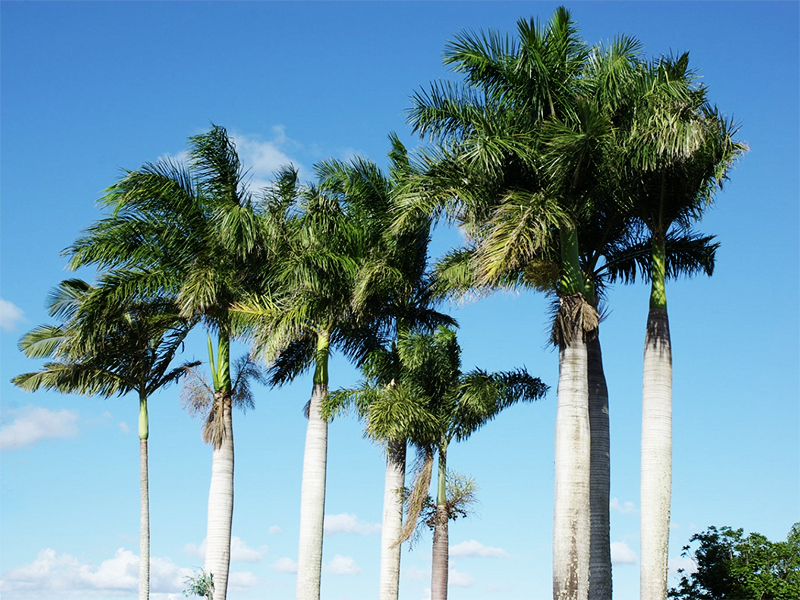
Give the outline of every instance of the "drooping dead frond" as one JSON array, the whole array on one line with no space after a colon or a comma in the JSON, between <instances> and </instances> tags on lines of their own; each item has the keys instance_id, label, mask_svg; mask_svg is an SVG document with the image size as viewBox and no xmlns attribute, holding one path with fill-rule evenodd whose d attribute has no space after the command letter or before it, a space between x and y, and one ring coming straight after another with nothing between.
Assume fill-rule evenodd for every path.
<instances>
[{"instance_id":1,"label":"drooping dead frond","mask_svg":"<svg viewBox=\"0 0 800 600\"><path fill-rule=\"evenodd\" d=\"M421 463L416 473L411 491L406 502L407 506L406 511L406 519L395 546L410 539L415 532L418 520L424 506L430 486L434 456L433 447L427 447L424 452Z\"/></svg>"},{"instance_id":2,"label":"drooping dead frond","mask_svg":"<svg viewBox=\"0 0 800 600\"><path fill-rule=\"evenodd\" d=\"M202 437L204 442L213 446L215 450L220 448L228 433L225 421L225 411L231 411L231 397L229 392L218 391L213 393L213 404L204 425L202 432Z\"/></svg>"},{"instance_id":3,"label":"drooping dead frond","mask_svg":"<svg viewBox=\"0 0 800 600\"><path fill-rule=\"evenodd\" d=\"M596 309L588 303L581 293L560 296L558 309L555 316L550 340L560 349L579 337L584 341L590 341L597 333L599 322L599 315Z\"/></svg>"},{"instance_id":4,"label":"drooping dead frond","mask_svg":"<svg viewBox=\"0 0 800 600\"><path fill-rule=\"evenodd\" d=\"M180 394L182 408L193 417L197 417L201 415L207 415L209 409L213 402L214 396L213 390L206 381L203 375L198 369L193 368L187 370L186 379L182 387Z\"/></svg>"}]
</instances>

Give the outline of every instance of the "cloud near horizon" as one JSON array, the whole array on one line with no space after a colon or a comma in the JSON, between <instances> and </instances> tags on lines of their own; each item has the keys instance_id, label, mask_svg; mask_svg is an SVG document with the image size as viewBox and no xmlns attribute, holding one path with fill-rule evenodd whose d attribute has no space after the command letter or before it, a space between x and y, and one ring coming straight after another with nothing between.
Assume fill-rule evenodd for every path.
<instances>
[{"instance_id":1,"label":"cloud near horizon","mask_svg":"<svg viewBox=\"0 0 800 600\"><path fill-rule=\"evenodd\" d=\"M479 557L504 558L510 556L503 548L486 546L475 540L469 540L450 547L450 557Z\"/></svg>"},{"instance_id":2,"label":"cloud near horizon","mask_svg":"<svg viewBox=\"0 0 800 600\"><path fill-rule=\"evenodd\" d=\"M230 556L232 562L241 562L256 563L261 561L264 554L268 552L268 548L264 545L258 550L251 548L238 536L231 536L231 543ZM201 559L205 560L206 546L207 540L204 539L199 546L191 543L184 546L183 551L188 554L196 556Z\"/></svg>"},{"instance_id":3,"label":"cloud near horizon","mask_svg":"<svg viewBox=\"0 0 800 600\"><path fill-rule=\"evenodd\" d=\"M324 522L324 532L328 534L342 533L360 535L370 535L381 531L381 524L377 523L370 523L360 520L355 514L347 513L340 513L342 514L325 515Z\"/></svg>"},{"instance_id":4,"label":"cloud near horizon","mask_svg":"<svg viewBox=\"0 0 800 600\"><path fill-rule=\"evenodd\" d=\"M617 499L619 498L613 497L610 503L610 509L622 514L626 514L635 513L637 509L634 503L629 501L622 503Z\"/></svg>"},{"instance_id":5,"label":"cloud near horizon","mask_svg":"<svg viewBox=\"0 0 800 600\"><path fill-rule=\"evenodd\" d=\"M624 542L613 542L610 544L611 556L611 560L612 564L628 564L635 565L638 561L638 557L634 551Z\"/></svg>"},{"instance_id":6,"label":"cloud near horizon","mask_svg":"<svg viewBox=\"0 0 800 600\"><path fill-rule=\"evenodd\" d=\"M11 416L14 420L0 426L0 450L17 449L30 446L41 440L50 439L68 439L77 437L79 432L78 424L79 416L78 411L65 409L54 411L41 407L29 405L21 408L9 408L4 411L4 416Z\"/></svg>"},{"instance_id":7,"label":"cloud near horizon","mask_svg":"<svg viewBox=\"0 0 800 600\"><path fill-rule=\"evenodd\" d=\"M356 563L352 557L340 555L335 555L326 567L326 571L333 574L342 575L357 575L363 571Z\"/></svg>"}]
</instances>

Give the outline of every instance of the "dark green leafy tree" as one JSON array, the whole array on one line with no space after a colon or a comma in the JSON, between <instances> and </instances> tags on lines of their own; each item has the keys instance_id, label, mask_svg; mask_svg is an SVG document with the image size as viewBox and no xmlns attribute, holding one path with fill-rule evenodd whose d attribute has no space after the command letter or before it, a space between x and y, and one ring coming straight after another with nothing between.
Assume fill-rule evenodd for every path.
<instances>
[{"instance_id":1,"label":"dark green leafy tree","mask_svg":"<svg viewBox=\"0 0 800 600\"><path fill-rule=\"evenodd\" d=\"M688 574L684 569L679 570L681 578L678 586L669 590L669 597L684 600L792 600L800 597L800 523L796 523L790 531L786 541L772 542L761 534L753 533L745 536L742 529L708 527L706 531L693 535L690 539L690 544L684 547L682 555L693 559L696 569Z\"/></svg>"},{"instance_id":2,"label":"dark green leafy tree","mask_svg":"<svg viewBox=\"0 0 800 600\"><path fill-rule=\"evenodd\" d=\"M191 319L181 317L175 304L166 300L109 303L102 291L79 279L71 279L62 282L49 298L49 315L60 320L60 325L41 325L22 337L18 346L30 358L49 359L39 371L21 374L11 380L14 384L28 391L47 389L67 393L107 397L135 392L139 400L140 478L141 502L139 599L149 599L150 567L150 545L148 443L149 435L148 400L152 394L179 379L200 363L194 362L170 367L193 323Z\"/></svg>"}]
</instances>

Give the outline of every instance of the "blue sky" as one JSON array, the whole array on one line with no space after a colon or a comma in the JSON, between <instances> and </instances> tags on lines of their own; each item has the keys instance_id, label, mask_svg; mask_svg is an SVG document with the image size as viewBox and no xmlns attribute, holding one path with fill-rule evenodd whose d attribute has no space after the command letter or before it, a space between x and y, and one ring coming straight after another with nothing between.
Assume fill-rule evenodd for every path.
<instances>
[{"instance_id":1,"label":"blue sky","mask_svg":"<svg viewBox=\"0 0 800 600\"><path fill-rule=\"evenodd\" d=\"M137 405L133 397L109 400L17 391L8 379L38 366L15 349L19 335L48 318L43 307L48 290L70 275L60 251L100 214L95 202L122 171L185 150L187 138L217 123L232 132L257 188L279 166L292 161L308 177L315 160L363 155L384 165L388 133L395 130L411 148L419 145L404 121L411 93L447 73L440 63L444 42L463 29L513 31L518 17L550 18L556 2L336 2L2 2L0 6L0 220L0 462L0 591L5 600L135 598L139 519ZM798 205L800 152L798 2L568 2L585 40L595 42L623 33L638 36L650 56L688 50L715 103L742 125L739 137L751 147L698 229L716 235L722 244L714 277L670 282L668 292L674 351L674 475L670 555L677 564L690 535L711 525L730 525L781 539L800 517L800 478ZM503 369L523 365L553 387L546 400L514 408L449 452L449 467L475 478L480 488L478 514L451 526L451 598L540 599L550 598L556 354L547 347L547 299L511 293L448 308L459 321L465 368ZM231 600L293 599L304 425L302 409L312 386L306 377L280 390L258 389L255 410L235 415L237 462ZM181 409L178 386L151 398L152 598L180 598L183 577L202 560L211 451L200 439L200 424ZM639 439L642 353L648 289L641 285L613 288L601 333L611 406L614 573L615 599L638 598ZM322 593L325 600L360 600L376 596L384 463L379 449L362 438L358 422L341 418L331 424ZM429 591L430 537L403 555L402 600L423 600ZM331 367L331 387L352 385L359 375L339 357ZM206 358L200 331L187 345L186 358ZM459 240L451 231L439 231L435 241L436 254Z\"/></svg>"}]
</instances>

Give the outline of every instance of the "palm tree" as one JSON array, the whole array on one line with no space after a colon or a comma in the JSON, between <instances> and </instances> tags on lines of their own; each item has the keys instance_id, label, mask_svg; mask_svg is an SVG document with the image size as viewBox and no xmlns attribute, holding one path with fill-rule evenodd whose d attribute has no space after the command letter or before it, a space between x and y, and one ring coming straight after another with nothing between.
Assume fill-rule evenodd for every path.
<instances>
[{"instance_id":1,"label":"palm tree","mask_svg":"<svg viewBox=\"0 0 800 600\"><path fill-rule=\"evenodd\" d=\"M447 596L448 564L448 521L457 515L447 492L447 449L452 442L465 440L504 409L519 401L533 401L544 396L548 386L522 369L507 372L491 373L476 369L468 373L461 373L460 349L453 329L441 325L434 332L408 331L399 333L397 343L400 379L389 386L384 386L376 368L371 382L365 382L359 389L341 392L342 397L355 403L366 416L368 433L374 438L388 440L407 438L421 450L426 461L411 493L409 515L400 540L408 539L414 529L430 483L431 468L434 457L438 457L435 506L433 526L432 600L445 600ZM386 363L379 355L374 358L374 364Z\"/></svg>"},{"instance_id":2,"label":"palm tree","mask_svg":"<svg viewBox=\"0 0 800 600\"><path fill-rule=\"evenodd\" d=\"M665 600L667 592L667 570L671 488L671 466L672 360L665 286L667 277L697 272L696 264L674 259L668 248L678 240L705 240L706 246L715 250L716 245L692 232L690 226L711 202L727 171L746 146L732 139L737 129L707 102L707 89L698 85L688 66L688 53L676 58L662 58L651 65L643 81L649 94L643 94L637 117L630 131L629 145L631 170L634 174L630 181L634 212L645 229L650 252L646 271L641 274L649 278L651 286L650 304L645 337L642 422L641 527L641 560L640 595L643 600ZM706 270L710 276L714 259ZM636 271L628 270L629 280Z\"/></svg>"},{"instance_id":3,"label":"palm tree","mask_svg":"<svg viewBox=\"0 0 800 600\"><path fill-rule=\"evenodd\" d=\"M332 161L316 165L318 185L299 186L294 174L283 172L268 199L271 206L266 210L273 245L281 248L283 260L274 266L268 279L275 282L274 294L256 293L236 304L238 319L252 333L256 350L271 364L271 383L280 385L313 368L312 393L305 412L308 419L301 494L300 539L298 558L297 596L299 600L318 600L320 591L327 450L327 420L321 412L321 404L328 394L328 365L331 348L337 348L359 364L368 351L379 343L379 332L355 302L356 274L380 239L382 231L381 223L374 219L368 195L350 193L349 185L354 181L342 181L343 164Z\"/></svg>"},{"instance_id":4,"label":"palm tree","mask_svg":"<svg viewBox=\"0 0 800 600\"><path fill-rule=\"evenodd\" d=\"M606 583L595 585L596 599L610 596L610 558L608 534L608 484L599 486L594 503L607 506L595 512L598 535L590 536L590 466L594 460L595 481L608 478L607 423L607 400L599 358L597 297L586 269L587 255L603 256L583 242L585 224L605 213L623 212L610 185L619 163L614 130L627 108L622 86L638 62L639 43L630 38L619 38L608 48L589 49L580 39L567 11L559 8L545 27L531 21L519 20L517 39L511 40L492 32L479 36L461 33L448 47L444 59L467 79L464 88L439 83L428 93L417 93L411 115L416 130L438 140L438 149L423 156L424 173L405 203L406 214L421 212L457 219L471 238L468 248L447 258L442 268L455 271L462 285L484 289L512 285L555 291L559 299L552 339L559 348L559 407L556 425L556 492L554 518L554 599L588 597L590 555L595 555L593 572ZM594 347L591 392L587 343Z\"/></svg>"},{"instance_id":5,"label":"palm tree","mask_svg":"<svg viewBox=\"0 0 800 600\"><path fill-rule=\"evenodd\" d=\"M139 599L149 599L150 571L150 539L148 453L149 423L147 405L149 397L160 389L176 381L199 363L185 363L175 368L169 368L191 327L192 321L179 317L175 304L165 301L147 303L133 302L111 305L98 300L97 289L82 280L73 279L62 282L49 299L49 315L62 321L60 325L42 325L29 332L20 340L19 347L29 358L51 358L39 371L18 375L11 382L28 391L49 389L61 392L108 397L135 391L139 399L140 478L141 500Z\"/></svg>"},{"instance_id":6,"label":"palm tree","mask_svg":"<svg viewBox=\"0 0 800 600\"><path fill-rule=\"evenodd\" d=\"M184 315L201 317L209 333L209 357L212 370L215 404L212 410L215 420L205 569L214 576L215 600L224 600L227 592L233 507L234 450L231 411L233 388L230 366L230 344L234 331L229 310L248 290L264 287L258 277L264 272L256 267L273 259L269 245L265 244L253 198L246 187L246 173L241 164L234 144L224 128L214 125L209 132L190 138L189 168L168 159L146 164L138 170L130 172L108 190L101 202L113 212L89 228L68 250L73 268L93 264L109 271L109 293L117 297L151 298L174 294ZM212 334L217 338L216 351L212 343Z\"/></svg>"},{"instance_id":7,"label":"palm tree","mask_svg":"<svg viewBox=\"0 0 800 600\"><path fill-rule=\"evenodd\" d=\"M400 184L411 171L406 149L395 134L391 134L388 177L371 161L356 158L348 163L332 161L328 179L331 183L338 182L341 192L369 211L369 219L380 227L381 234L356 273L355 307L363 319L373 322L384 339L382 350L372 355L373 360L380 355L381 369L372 373L381 386L392 386L402 382L402 372L397 354L397 340L399 333L419 328L432 331L438 324L456 325L452 318L435 310L431 275L428 269L428 248L430 240L430 218L424 218L397 232L390 226ZM401 550L399 538L402 527L403 507L402 491L405 486L407 441L403 436L385 440L386 466L381 544L380 600L398 600ZM325 409L326 414L336 411L335 403L327 402Z\"/></svg>"}]
</instances>

